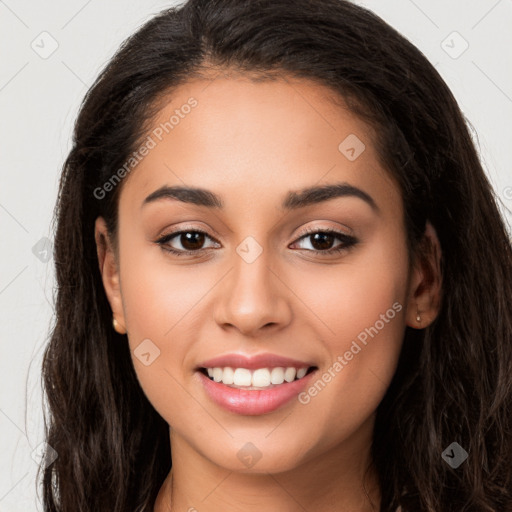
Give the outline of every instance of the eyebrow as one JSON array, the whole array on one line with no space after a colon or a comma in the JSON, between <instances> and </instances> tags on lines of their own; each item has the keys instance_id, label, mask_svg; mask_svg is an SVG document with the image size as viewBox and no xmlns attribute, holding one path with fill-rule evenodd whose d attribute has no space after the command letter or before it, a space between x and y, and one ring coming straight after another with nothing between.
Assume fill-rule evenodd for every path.
<instances>
[{"instance_id":1,"label":"eyebrow","mask_svg":"<svg viewBox=\"0 0 512 512\"><path fill-rule=\"evenodd\" d=\"M320 203L339 197L356 197L366 202L375 212L379 212L380 210L373 198L367 193L360 189L344 182L326 185L315 186L294 191L289 191L282 203L281 208L287 210L293 210ZM185 203L221 210L224 208L224 204L220 196L208 190L194 187L176 186L162 186L146 197L141 207L161 199L176 200Z\"/></svg>"}]
</instances>

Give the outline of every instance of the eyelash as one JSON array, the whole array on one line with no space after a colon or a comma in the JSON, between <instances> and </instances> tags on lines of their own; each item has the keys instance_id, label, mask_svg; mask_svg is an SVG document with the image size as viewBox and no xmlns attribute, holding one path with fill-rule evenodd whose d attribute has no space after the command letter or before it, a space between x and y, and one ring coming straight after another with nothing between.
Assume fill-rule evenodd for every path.
<instances>
[{"instance_id":1,"label":"eyelash","mask_svg":"<svg viewBox=\"0 0 512 512\"><path fill-rule=\"evenodd\" d=\"M343 243L333 248L324 251L307 249L301 249L311 252L330 255L340 253L356 245L359 241L354 237L330 228L322 229L317 229L309 228L296 240L299 241L312 235L318 233L336 235L334 236L343 242ZM176 256L196 256L205 249L191 250L178 250L164 246L166 243L180 235L186 233L199 233L204 235L213 240L205 231L198 229L194 229L190 228L174 232L163 236L155 242L162 248L162 249Z\"/></svg>"}]
</instances>

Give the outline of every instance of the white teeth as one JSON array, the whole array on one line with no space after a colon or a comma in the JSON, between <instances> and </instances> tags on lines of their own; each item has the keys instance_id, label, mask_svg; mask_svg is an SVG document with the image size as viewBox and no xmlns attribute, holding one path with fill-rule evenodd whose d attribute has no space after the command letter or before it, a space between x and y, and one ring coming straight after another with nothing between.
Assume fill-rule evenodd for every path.
<instances>
[{"instance_id":1,"label":"white teeth","mask_svg":"<svg viewBox=\"0 0 512 512\"><path fill-rule=\"evenodd\" d=\"M234 371L231 367L227 367L223 369L222 382L225 384L230 385L234 384Z\"/></svg>"},{"instance_id":2,"label":"white teeth","mask_svg":"<svg viewBox=\"0 0 512 512\"><path fill-rule=\"evenodd\" d=\"M270 377L271 383L274 385L278 385L283 383L284 381L284 373L285 369L281 367L276 367L272 369Z\"/></svg>"},{"instance_id":3,"label":"white teeth","mask_svg":"<svg viewBox=\"0 0 512 512\"><path fill-rule=\"evenodd\" d=\"M243 368L237 368L234 372L233 383L237 386L251 386L251 371L247 369Z\"/></svg>"},{"instance_id":4,"label":"white teeth","mask_svg":"<svg viewBox=\"0 0 512 512\"><path fill-rule=\"evenodd\" d=\"M223 376L223 371L222 369L217 367L213 369L213 379L215 382L219 382L222 380Z\"/></svg>"},{"instance_id":5,"label":"white teeth","mask_svg":"<svg viewBox=\"0 0 512 512\"><path fill-rule=\"evenodd\" d=\"M270 375L270 371L265 368L261 368L263 369L258 369L253 372L252 377L252 385L258 387L267 387L271 384Z\"/></svg>"},{"instance_id":6,"label":"white teeth","mask_svg":"<svg viewBox=\"0 0 512 512\"><path fill-rule=\"evenodd\" d=\"M274 385L279 385L285 382L292 382L297 379L301 379L306 375L308 368L304 367L299 368L289 367L259 368L252 371L246 368L216 367L206 369L209 377L218 382L234 387L267 388Z\"/></svg>"},{"instance_id":7,"label":"white teeth","mask_svg":"<svg viewBox=\"0 0 512 512\"><path fill-rule=\"evenodd\" d=\"M294 379L295 381L296 373L296 369L292 367L287 367L284 373L284 379L288 382L292 382Z\"/></svg>"},{"instance_id":8,"label":"white teeth","mask_svg":"<svg viewBox=\"0 0 512 512\"><path fill-rule=\"evenodd\" d=\"M302 368L298 370L297 371L297 379L299 379L305 376L307 372L307 368Z\"/></svg>"}]
</instances>

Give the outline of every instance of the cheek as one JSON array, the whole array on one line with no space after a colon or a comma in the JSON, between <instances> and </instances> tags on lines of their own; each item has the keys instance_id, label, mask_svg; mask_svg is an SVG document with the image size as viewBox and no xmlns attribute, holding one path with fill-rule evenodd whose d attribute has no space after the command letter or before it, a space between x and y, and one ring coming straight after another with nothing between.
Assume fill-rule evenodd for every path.
<instances>
[{"instance_id":1,"label":"cheek","mask_svg":"<svg viewBox=\"0 0 512 512\"><path fill-rule=\"evenodd\" d=\"M391 238L384 233L378 236L370 243L347 255L341 263L334 266L327 265L310 272L303 272L303 277L295 280L297 284L295 291L316 315L311 317L311 322L316 317L315 324L323 324L322 332L331 349L338 352L343 349L347 341L356 338L358 334L371 326L398 301L403 306L406 296L408 272L408 258L405 243L395 234ZM393 308L390 312L393 318L395 334L401 331L400 323L404 321L399 314L397 319Z\"/></svg>"},{"instance_id":2,"label":"cheek","mask_svg":"<svg viewBox=\"0 0 512 512\"><path fill-rule=\"evenodd\" d=\"M183 388L184 382L189 382L192 362L198 359L195 355L199 320L203 320L209 312L204 310L204 302L219 279L219 273L207 264L192 267L172 262L162 250L134 242L122 252L121 267L121 284L125 317L131 354L136 374L143 391L156 410L170 423L194 422L197 415L190 412L190 396Z\"/></svg>"},{"instance_id":3,"label":"cheek","mask_svg":"<svg viewBox=\"0 0 512 512\"><path fill-rule=\"evenodd\" d=\"M124 311L130 349L135 370L139 381L148 398L160 413L166 396L172 393L179 397L177 379L182 380L182 364L188 348L182 343L177 343L177 334L186 322L187 314L200 297L202 291L190 286L190 280L186 280L184 273L168 265L159 248L138 247L134 242L122 255L120 277Z\"/></svg>"},{"instance_id":4,"label":"cheek","mask_svg":"<svg viewBox=\"0 0 512 512\"><path fill-rule=\"evenodd\" d=\"M190 322L190 315L200 300L214 284L216 278L203 266L192 269L171 261L161 248L147 247L134 248L123 257L121 268L121 284L126 324L134 343L140 338L151 338L162 345L172 345L176 332L182 332Z\"/></svg>"},{"instance_id":5,"label":"cheek","mask_svg":"<svg viewBox=\"0 0 512 512\"><path fill-rule=\"evenodd\" d=\"M315 280L318 293L309 295L313 310L318 311L323 324L329 329L322 327L322 339L329 356L326 368L321 368L318 376L301 400L310 409L311 427L319 435L325 424L331 425L333 432L344 432L347 436L373 413L382 399L395 372L402 344L405 327L405 301L407 288L408 264L407 249L397 238L395 243L375 243L341 266L335 272ZM304 282L303 294L312 282Z\"/></svg>"}]
</instances>

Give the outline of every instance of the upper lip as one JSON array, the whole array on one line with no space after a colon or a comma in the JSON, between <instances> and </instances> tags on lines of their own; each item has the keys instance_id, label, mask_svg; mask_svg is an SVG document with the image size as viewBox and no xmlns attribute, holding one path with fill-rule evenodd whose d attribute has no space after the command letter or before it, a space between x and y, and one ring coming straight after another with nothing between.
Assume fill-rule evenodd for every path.
<instances>
[{"instance_id":1,"label":"upper lip","mask_svg":"<svg viewBox=\"0 0 512 512\"><path fill-rule=\"evenodd\" d=\"M275 354L266 353L249 356L242 354L233 353L219 356L202 362L198 365L198 369L203 368L228 367L237 368L255 369L259 368L288 367L293 367L298 368L315 366L310 362L306 362L293 359Z\"/></svg>"}]
</instances>

